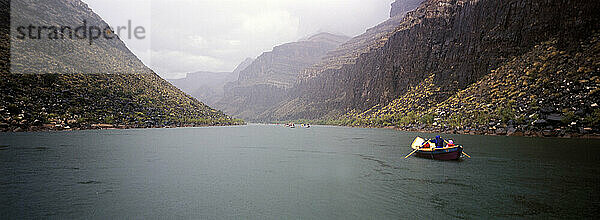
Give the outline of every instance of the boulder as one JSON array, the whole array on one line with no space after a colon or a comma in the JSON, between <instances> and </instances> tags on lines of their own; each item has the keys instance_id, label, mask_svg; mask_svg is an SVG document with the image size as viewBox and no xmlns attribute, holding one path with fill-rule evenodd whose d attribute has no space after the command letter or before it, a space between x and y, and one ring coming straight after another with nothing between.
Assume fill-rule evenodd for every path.
<instances>
[{"instance_id":1,"label":"boulder","mask_svg":"<svg viewBox=\"0 0 600 220\"><path fill-rule=\"evenodd\" d=\"M557 132L552 130L544 130L542 133L543 136L546 137L552 137L557 136Z\"/></svg>"},{"instance_id":2,"label":"boulder","mask_svg":"<svg viewBox=\"0 0 600 220\"><path fill-rule=\"evenodd\" d=\"M509 127L507 130L506 135L511 136L517 131L517 129L513 127Z\"/></svg>"},{"instance_id":3,"label":"boulder","mask_svg":"<svg viewBox=\"0 0 600 220\"><path fill-rule=\"evenodd\" d=\"M540 109L542 113L551 113L555 111L553 108L549 107L544 107Z\"/></svg>"},{"instance_id":4,"label":"boulder","mask_svg":"<svg viewBox=\"0 0 600 220\"><path fill-rule=\"evenodd\" d=\"M561 122L563 120L563 116L559 114L551 114L546 117L546 119L547 121L553 123Z\"/></svg>"},{"instance_id":5,"label":"boulder","mask_svg":"<svg viewBox=\"0 0 600 220\"><path fill-rule=\"evenodd\" d=\"M506 135L507 133L507 131L503 128L499 128L495 130L495 134L498 135Z\"/></svg>"}]
</instances>

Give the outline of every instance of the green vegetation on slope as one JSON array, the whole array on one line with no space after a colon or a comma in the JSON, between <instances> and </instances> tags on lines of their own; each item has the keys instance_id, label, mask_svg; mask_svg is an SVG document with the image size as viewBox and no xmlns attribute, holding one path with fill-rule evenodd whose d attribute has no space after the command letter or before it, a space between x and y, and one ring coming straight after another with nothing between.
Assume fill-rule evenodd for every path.
<instances>
[{"instance_id":1,"label":"green vegetation on slope","mask_svg":"<svg viewBox=\"0 0 600 220\"><path fill-rule=\"evenodd\" d=\"M505 63L477 82L451 96L440 103L433 103L434 96L440 95L440 87L433 83L434 75L431 75L420 84L412 88L406 93L385 106L378 105L362 112L352 111L337 119L328 121L337 124L355 126L393 126L397 128L467 133L493 133L502 135L523 133L528 135L541 134L549 136L559 136L577 133L582 134L600 132L600 109L598 105L600 98L600 34L596 33L585 42L581 42L578 48L571 50L561 50L559 41L554 39L537 45L528 52Z\"/></svg>"},{"instance_id":2,"label":"green vegetation on slope","mask_svg":"<svg viewBox=\"0 0 600 220\"><path fill-rule=\"evenodd\" d=\"M155 74L28 74L24 75L10 74L1 74L0 91L3 95L0 101L0 129L5 131L12 130L27 130L77 128L92 128L100 126L93 124L106 124L102 127L153 127L176 126L225 125L239 124L244 122L229 117L220 112L209 107L183 93Z\"/></svg>"},{"instance_id":3,"label":"green vegetation on slope","mask_svg":"<svg viewBox=\"0 0 600 220\"><path fill-rule=\"evenodd\" d=\"M85 41L68 39L60 40L20 40L9 34L10 30L9 14L23 24L59 26L63 25L78 26L85 19L89 25L105 25L107 24L84 3L78 0L70 1L53 0L49 1L12 1L0 0L3 21L0 27L0 94L0 131L23 131L104 128L126 128L184 126L229 125L243 123L207 106L182 92L160 77L147 67L118 39L98 39L91 45Z\"/></svg>"}]
</instances>

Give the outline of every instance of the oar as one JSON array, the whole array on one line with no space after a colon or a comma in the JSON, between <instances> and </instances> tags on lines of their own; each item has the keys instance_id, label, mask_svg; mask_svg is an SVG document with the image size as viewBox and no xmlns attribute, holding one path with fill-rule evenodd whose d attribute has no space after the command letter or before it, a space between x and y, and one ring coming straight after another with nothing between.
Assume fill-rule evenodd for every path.
<instances>
[{"instance_id":1,"label":"oar","mask_svg":"<svg viewBox=\"0 0 600 220\"><path fill-rule=\"evenodd\" d=\"M414 150L409 154L406 156L405 155L405 159L409 157L419 149L416 149Z\"/></svg>"}]
</instances>

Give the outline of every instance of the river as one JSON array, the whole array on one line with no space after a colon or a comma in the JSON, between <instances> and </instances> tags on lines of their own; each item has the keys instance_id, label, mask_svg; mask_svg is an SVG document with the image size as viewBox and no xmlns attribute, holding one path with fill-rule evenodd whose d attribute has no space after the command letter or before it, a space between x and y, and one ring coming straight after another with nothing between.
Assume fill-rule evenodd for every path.
<instances>
[{"instance_id":1,"label":"river","mask_svg":"<svg viewBox=\"0 0 600 220\"><path fill-rule=\"evenodd\" d=\"M444 135L463 145L472 158L459 161L437 161L413 157L403 159L411 150L408 146L417 135L430 137L435 135L383 129L356 128L321 126L289 128L278 125L249 125L245 126L159 129L97 130L62 132L0 133L0 198L0 219L47 218L190 218L229 219L233 218L256 219L334 219L529 218L568 218L597 217L600 211L600 140L454 135Z\"/></svg>"}]
</instances>

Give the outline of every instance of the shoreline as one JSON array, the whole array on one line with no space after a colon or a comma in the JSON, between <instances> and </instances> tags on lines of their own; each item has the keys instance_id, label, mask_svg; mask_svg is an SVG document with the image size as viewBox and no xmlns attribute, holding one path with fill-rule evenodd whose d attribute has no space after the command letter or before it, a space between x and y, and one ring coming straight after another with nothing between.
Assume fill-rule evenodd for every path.
<instances>
[{"instance_id":1,"label":"shoreline","mask_svg":"<svg viewBox=\"0 0 600 220\"><path fill-rule=\"evenodd\" d=\"M519 131L511 133L501 134L497 134L490 129L489 132L477 131L468 131L470 132L452 130L452 131L431 130L417 129L406 129L395 127L375 127L373 128L391 129L401 131L415 132L426 133L432 133L455 134L467 135L486 136L491 136L524 137L547 138L554 138L575 139L573 138L582 139L600 139L600 134L591 134L569 133L565 133L562 135L556 134L552 132L548 133L543 131L529 131L523 132Z\"/></svg>"},{"instance_id":2,"label":"shoreline","mask_svg":"<svg viewBox=\"0 0 600 220\"><path fill-rule=\"evenodd\" d=\"M308 123L315 125L322 125L342 127L359 128L369 128L390 129L394 130L411 132L430 133L455 134L467 135L490 136L509 136L526 137L549 138L561 138L568 139L572 138L583 139L600 139L600 134L595 133L583 134L579 133L569 132L562 130L556 131L558 130L534 131L517 131L517 130L510 132L509 131L497 132L497 130L462 130L448 129L448 130L437 128L422 128L422 129L411 127L412 128L407 128L392 126L354 126L334 124ZM303 124L298 122L292 122L298 124ZM272 123L275 124L282 124L280 123Z\"/></svg>"},{"instance_id":3,"label":"shoreline","mask_svg":"<svg viewBox=\"0 0 600 220\"><path fill-rule=\"evenodd\" d=\"M32 126L25 129L19 127L11 129L1 129L0 133L10 133L33 132L44 132L67 131L72 131L95 130L117 130L140 129L173 128L208 127L217 127L232 126L247 125L245 124L218 124L214 125L206 124L189 124L174 126L143 126L121 125L99 124L94 124L87 126L70 128L59 126L49 126L45 125L41 126Z\"/></svg>"},{"instance_id":4,"label":"shoreline","mask_svg":"<svg viewBox=\"0 0 600 220\"><path fill-rule=\"evenodd\" d=\"M381 126L354 126L330 124L324 124L314 123L314 125L319 125L354 128L368 128L387 129L410 132L431 133L454 134L485 136L509 136L526 137L549 138L561 138L568 139L572 138L585 139L600 139L600 134L585 134L566 132L561 134L559 131L528 131L524 132L520 131L501 133L497 133L492 130L483 131L475 130L453 130L431 129L406 128L391 126L379 127ZM252 124L264 124L279 125L282 123L251 123L237 124L209 125L205 124L190 124L175 126L142 126L120 125L98 124L93 124L89 126L71 128L43 126L33 126L26 129L5 129L0 131L0 133L42 132L61 131L99 130L121 130L136 129L177 128L190 128L213 127L217 127L238 126Z\"/></svg>"}]
</instances>

